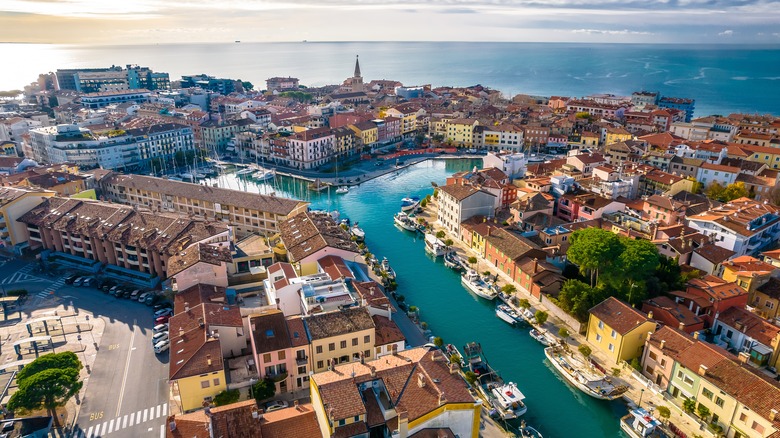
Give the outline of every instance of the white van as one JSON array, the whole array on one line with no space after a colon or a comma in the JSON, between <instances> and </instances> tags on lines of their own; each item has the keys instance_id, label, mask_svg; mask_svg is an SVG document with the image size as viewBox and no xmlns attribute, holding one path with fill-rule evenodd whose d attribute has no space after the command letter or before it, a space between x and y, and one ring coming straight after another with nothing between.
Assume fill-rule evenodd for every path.
<instances>
[{"instance_id":1,"label":"white van","mask_svg":"<svg viewBox=\"0 0 780 438\"><path fill-rule=\"evenodd\" d=\"M157 355L169 349L169 342L166 338L166 340L161 341L154 345L154 351Z\"/></svg>"},{"instance_id":2,"label":"white van","mask_svg":"<svg viewBox=\"0 0 780 438\"><path fill-rule=\"evenodd\" d=\"M159 324L153 327L153 333L156 334L162 332L168 331L168 324L166 323L162 323L164 324Z\"/></svg>"},{"instance_id":3,"label":"white van","mask_svg":"<svg viewBox=\"0 0 780 438\"><path fill-rule=\"evenodd\" d=\"M157 345L159 342L168 340L168 333L167 331L163 331L157 333L153 335L152 341L152 345Z\"/></svg>"}]
</instances>

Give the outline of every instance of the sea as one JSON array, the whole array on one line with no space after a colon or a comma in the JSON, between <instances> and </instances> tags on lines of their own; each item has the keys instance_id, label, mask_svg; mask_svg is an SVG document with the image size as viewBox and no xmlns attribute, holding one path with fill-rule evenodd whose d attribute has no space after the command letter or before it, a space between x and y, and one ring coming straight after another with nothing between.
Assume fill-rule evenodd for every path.
<instances>
[{"instance_id":1,"label":"sea","mask_svg":"<svg viewBox=\"0 0 780 438\"><path fill-rule=\"evenodd\" d=\"M408 86L430 84L434 86L468 86L478 84L498 90L510 97L516 94L575 96L580 97L597 93L627 95L640 90L659 91L662 95L696 99L696 116L738 112L780 115L780 102L774 96L780 96L780 45L601 44L581 43L363 42L305 42L283 43L230 42L210 43L103 46L0 43L1 58L14 61L11 68L0 69L0 90L19 89L38 78L38 74L66 68L136 64L169 73L174 80L182 75L202 73L252 82L259 89L265 89L265 79L276 76L291 76L299 78L302 85L317 86L340 83L354 73L355 58L359 55L363 80L381 79L396 80Z\"/></svg>"},{"instance_id":2,"label":"sea","mask_svg":"<svg viewBox=\"0 0 780 438\"><path fill-rule=\"evenodd\" d=\"M480 342L487 360L505 381L515 382L524 395L528 410L522 418L547 438L586 437L590 438L625 437L619 426L619 418L628 412L622 401L611 402L593 399L566 383L545 358L542 345L530 338L527 326L513 327L496 317L493 303L474 295L462 286L459 275L444 265L442 259L435 259L425 253L423 236L410 233L394 226L393 215L400 209L401 199L408 196L423 196L433 193L432 182L441 185L450 174L480 166L482 160L462 159L425 161L352 187L348 193L341 195L330 192L315 193L308 190L305 182L281 176L274 181L261 184L229 174L204 181L205 184L265 194L274 194L309 201L313 209L339 212L341 218L348 218L359 225L366 233L366 245L380 260L386 256L397 275L398 293L404 295L407 304L418 306L421 320L427 322L433 334L463 350L465 344L473 341Z\"/></svg>"}]
</instances>

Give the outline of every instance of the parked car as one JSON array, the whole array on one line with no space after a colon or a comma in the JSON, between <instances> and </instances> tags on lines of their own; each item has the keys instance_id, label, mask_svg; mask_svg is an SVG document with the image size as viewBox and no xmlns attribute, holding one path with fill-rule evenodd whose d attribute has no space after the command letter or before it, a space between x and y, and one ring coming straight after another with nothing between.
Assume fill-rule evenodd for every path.
<instances>
[{"instance_id":1,"label":"parked car","mask_svg":"<svg viewBox=\"0 0 780 438\"><path fill-rule=\"evenodd\" d=\"M165 308L163 309L157 310L154 314L155 317L165 316L169 316L173 314L173 310L170 308Z\"/></svg>"},{"instance_id":2,"label":"parked car","mask_svg":"<svg viewBox=\"0 0 780 438\"><path fill-rule=\"evenodd\" d=\"M166 316L162 316L156 317L155 322L155 324L159 324L168 323L170 318L170 315L164 315Z\"/></svg>"},{"instance_id":3,"label":"parked car","mask_svg":"<svg viewBox=\"0 0 780 438\"><path fill-rule=\"evenodd\" d=\"M97 285L97 281L98 280L93 277L87 277L86 279L82 280L82 286L87 287L96 287Z\"/></svg>"},{"instance_id":4,"label":"parked car","mask_svg":"<svg viewBox=\"0 0 780 438\"><path fill-rule=\"evenodd\" d=\"M167 323L161 323L163 324L158 324L153 327L153 331L155 334L161 332L168 331L169 324Z\"/></svg>"},{"instance_id":5,"label":"parked car","mask_svg":"<svg viewBox=\"0 0 780 438\"><path fill-rule=\"evenodd\" d=\"M77 278L78 280L79 276L76 274L71 274L65 278L65 284L72 285Z\"/></svg>"},{"instance_id":6,"label":"parked car","mask_svg":"<svg viewBox=\"0 0 780 438\"><path fill-rule=\"evenodd\" d=\"M129 298L131 294L131 291L128 289L123 289L121 293L121 294L116 295L120 298Z\"/></svg>"},{"instance_id":7,"label":"parked car","mask_svg":"<svg viewBox=\"0 0 780 438\"><path fill-rule=\"evenodd\" d=\"M167 331L163 331L157 333L153 335L152 340L152 345L155 345L161 341L168 340L169 336Z\"/></svg>"},{"instance_id":8,"label":"parked car","mask_svg":"<svg viewBox=\"0 0 780 438\"><path fill-rule=\"evenodd\" d=\"M282 400L276 400L278 401L273 401L266 404L266 408L265 410L266 412L270 412L281 409L286 408L289 406L287 402Z\"/></svg>"},{"instance_id":9,"label":"parked car","mask_svg":"<svg viewBox=\"0 0 780 438\"><path fill-rule=\"evenodd\" d=\"M72 286L81 286L82 282L85 278L86 277L79 277L75 279L72 284L74 285Z\"/></svg>"},{"instance_id":10,"label":"parked car","mask_svg":"<svg viewBox=\"0 0 780 438\"><path fill-rule=\"evenodd\" d=\"M138 300L140 293L141 295L141 290L139 289L137 289L132 291L129 297L132 300Z\"/></svg>"},{"instance_id":11,"label":"parked car","mask_svg":"<svg viewBox=\"0 0 780 438\"><path fill-rule=\"evenodd\" d=\"M142 292L138 297L138 301L143 303L150 294L150 292Z\"/></svg>"},{"instance_id":12,"label":"parked car","mask_svg":"<svg viewBox=\"0 0 780 438\"><path fill-rule=\"evenodd\" d=\"M169 349L169 342L166 338L166 340L161 341L154 345L154 353L159 354Z\"/></svg>"},{"instance_id":13,"label":"parked car","mask_svg":"<svg viewBox=\"0 0 780 438\"><path fill-rule=\"evenodd\" d=\"M144 303L148 306L151 306L158 302L161 298L158 294L154 293L152 293L148 296L147 296Z\"/></svg>"},{"instance_id":14,"label":"parked car","mask_svg":"<svg viewBox=\"0 0 780 438\"><path fill-rule=\"evenodd\" d=\"M117 285L113 285L109 290L109 292L111 295L115 295L118 290L121 290L121 286Z\"/></svg>"}]
</instances>

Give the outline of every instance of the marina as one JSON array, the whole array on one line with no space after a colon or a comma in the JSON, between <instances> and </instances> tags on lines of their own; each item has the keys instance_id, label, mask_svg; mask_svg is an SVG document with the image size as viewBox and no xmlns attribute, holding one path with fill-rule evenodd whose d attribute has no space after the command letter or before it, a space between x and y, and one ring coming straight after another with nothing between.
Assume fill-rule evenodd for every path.
<instances>
[{"instance_id":1,"label":"marina","mask_svg":"<svg viewBox=\"0 0 780 438\"><path fill-rule=\"evenodd\" d=\"M431 180L442 184L447 176L455 172L472 169L480 161L447 159L426 161L353 187L348 194L335 196L324 190L318 193L308 190L306 181L292 179L277 173L274 184L258 182L227 173L217 178L206 179L204 183L261 193L276 191L279 195L310 201L312 209L342 212L343 216L359 222L367 244L378 259L376 263L387 257L397 275L398 293L403 294L408 302L420 308L422 318L444 342L459 346L478 338L492 366L500 370L503 378L518 384L530 405L523 418L546 438L571 437L571 424L577 424L578 435L598 437L621 437L619 420L626 412L624 403L600 401L587 396L566 383L545 358L537 342L523 330L519 330L496 317L495 303L464 291L459 274L445 266L443 258L434 260L424 253L422 235L409 233L403 236L389 219L399 210L399 199L413 195L421 198L431 193ZM569 421L563 422L558 418L562 411Z\"/></svg>"}]
</instances>

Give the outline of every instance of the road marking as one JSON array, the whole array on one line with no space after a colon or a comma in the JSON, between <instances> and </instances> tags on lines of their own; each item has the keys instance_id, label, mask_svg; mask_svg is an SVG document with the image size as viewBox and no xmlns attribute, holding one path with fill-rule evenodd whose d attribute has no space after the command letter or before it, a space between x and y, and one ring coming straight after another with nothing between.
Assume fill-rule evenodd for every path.
<instances>
[{"instance_id":1,"label":"road marking","mask_svg":"<svg viewBox=\"0 0 780 438\"><path fill-rule=\"evenodd\" d=\"M143 421L141 422L146 422L147 420L147 414L149 410L150 409L144 409L143 414Z\"/></svg>"},{"instance_id":2,"label":"road marking","mask_svg":"<svg viewBox=\"0 0 780 438\"><path fill-rule=\"evenodd\" d=\"M114 350L119 348L120 344L113 344L109 345L109 351Z\"/></svg>"},{"instance_id":3,"label":"road marking","mask_svg":"<svg viewBox=\"0 0 780 438\"><path fill-rule=\"evenodd\" d=\"M123 428L127 427L128 417L128 415L125 415L123 418L123 423L122 428Z\"/></svg>"},{"instance_id":4,"label":"road marking","mask_svg":"<svg viewBox=\"0 0 780 438\"><path fill-rule=\"evenodd\" d=\"M138 424L142 422L141 421L142 412L140 409L136 414L136 421L134 421Z\"/></svg>"},{"instance_id":5,"label":"road marking","mask_svg":"<svg viewBox=\"0 0 780 438\"><path fill-rule=\"evenodd\" d=\"M166 434L165 433L165 424L162 424L160 428L160 438L165 438Z\"/></svg>"},{"instance_id":6,"label":"road marking","mask_svg":"<svg viewBox=\"0 0 780 438\"><path fill-rule=\"evenodd\" d=\"M91 427L87 429L86 436L87 438L91 438L91 435L93 427Z\"/></svg>"},{"instance_id":7,"label":"road marking","mask_svg":"<svg viewBox=\"0 0 780 438\"><path fill-rule=\"evenodd\" d=\"M161 405L158 405L156 409L156 414L155 418L156 418L160 417L161 409Z\"/></svg>"},{"instance_id":8,"label":"road marking","mask_svg":"<svg viewBox=\"0 0 780 438\"><path fill-rule=\"evenodd\" d=\"M113 430L114 422L115 420L114 419L110 420L107 433L109 433L110 434Z\"/></svg>"},{"instance_id":9,"label":"road marking","mask_svg":"<svg viewBox=\"0 0 780 438\"><path fill-rule=\"evenodd\" d=\"M127 356L123 379L119 395L116 414L114 415L119 416L120 412L127 380L132 352L132 350L129 350ZM133 345L136 331L137 323L137 319L133 319L133 329L130 342L130 347L134 346Z\"/></svg>"},{"instance_id":10,"label":"road marking","mask_svg":"<svg viewBox=\"0 0 780 438\"><path fill-rule=\"evenodd\" d=\"M167 416L167 409L168 403L166 402L167 403L163 403L163 410L162 414L163 416Z\"/></svg>"},{"instance_id":11,"label":"road marking","mask_svg":"<svg viewBox=\"0 0 780 438\"><path fill-rule=\"evenodd\" d=\"M89 421L92 421L102 419L104 415L104 411L99 411L101 412L94 412L90 414L90 418Z\"/></svg>"},{"instance_id":12,"label":"road marking","mask_svg":"<svg viewBox=\"0 0 780 438\"><path fill-rule=\"evenodd\" d=\"M103 422L101 426L102 426L101 432L97 434L100 435L105 435L107 427L107 422Z\"/></svg>"}]
</instances>

